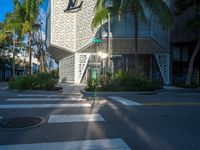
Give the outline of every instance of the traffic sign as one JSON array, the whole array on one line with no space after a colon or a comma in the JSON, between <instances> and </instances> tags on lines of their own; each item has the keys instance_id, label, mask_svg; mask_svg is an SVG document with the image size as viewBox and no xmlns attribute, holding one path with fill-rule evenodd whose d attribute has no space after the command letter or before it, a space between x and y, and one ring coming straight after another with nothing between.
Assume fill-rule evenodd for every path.
<instances>
[{"instance_id":1,"label":"traffic sign","mask_svg":"<svg viewBox=\"0 0 200 150\"><path fill-rule=\"evenodd\" d=\"M103 40L95 38L94 39L93 37L92 42L96 44L97 43L102 43L103 41Z\"/></svg>"}]
</instances>

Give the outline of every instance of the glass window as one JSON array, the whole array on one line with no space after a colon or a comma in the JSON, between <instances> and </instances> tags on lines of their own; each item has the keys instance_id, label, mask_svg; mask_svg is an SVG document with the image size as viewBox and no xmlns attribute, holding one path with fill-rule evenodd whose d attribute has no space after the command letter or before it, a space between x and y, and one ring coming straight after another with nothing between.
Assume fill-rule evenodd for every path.
<instances>
[{"instance_id":1,"label":"glass window","mask_svg":"<svg viewBox=\"0 0 200 150\"><path fill-rule=\"evenodd\" d=\"M188 48L184 47L182 51L182 61L184 62L188 62L189 60L189 53Z\"/></svg>"},{"instance_id":2,"label":"glass window","mask_svg":"<svg viewBox=\"0 0 200 150\"><path fill-rule=\"evenodd\" d=\"M180 55L180 47L174 47L173 50L173 61L180 61L181 60Z\"/></svg>"}]
</instances>

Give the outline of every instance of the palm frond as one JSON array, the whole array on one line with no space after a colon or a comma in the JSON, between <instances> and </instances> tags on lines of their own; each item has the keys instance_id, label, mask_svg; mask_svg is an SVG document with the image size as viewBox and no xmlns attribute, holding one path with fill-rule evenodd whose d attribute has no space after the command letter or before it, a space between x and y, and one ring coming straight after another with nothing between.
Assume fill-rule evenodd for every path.
<instances>
[{"instance_id":1,"label":"palm frond","mask_svg":"<svg viewBox=\"0 0 200 150\"><path fill-rule=\"evenodd\" d=\"M145 0L144 2L145 4L150 10L155 18L157 18L160 24L164 27L168 28L172 27L173 23L173 19L172 15L173 16L171 11L168 6L167 3L162 0Z\"/></svg>"},{"instance_id":2,"label":"palm frond","mask_svg":"<svg viewBox=\"0 0 200 150\"><path fill-rule=\"evenodd\" d=\"M108 15L108 10L105 8L102 9L97 12L96 13L94 18L93 19L92 24L92 28L93 30L107 21L108 17L107 19Z\"/></svg>"},{"instance_id":3,"label":"palm frond","mask_svg":"<svg viewBox=\"0 0 200 150\"><path fill-rule=\"evenodd\" d=\"M25 34L26 33L31 32L32 28L29 22L30 21L26 21L23 25L22 31L21 35L24 36Z\"/></svg>"}]
</instances>

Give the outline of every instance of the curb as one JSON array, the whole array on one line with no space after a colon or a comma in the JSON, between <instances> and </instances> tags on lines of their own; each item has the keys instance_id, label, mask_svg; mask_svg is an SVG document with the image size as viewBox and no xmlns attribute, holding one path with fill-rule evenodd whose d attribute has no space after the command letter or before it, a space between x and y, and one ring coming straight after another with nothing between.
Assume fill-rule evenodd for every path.
<instances>
[{"instance_id":1,"label":"curb","mask_svg":"<svg viewBox=\"0 0 200 150\"><path fill-rule=\"evenodd\" d=\"M146 95L152 95L164 92L188 92L200 93L200 89L161 89L159 90L153 91L139 92L140 91L136 92L132 91L128 92L124 91L126 92L121 91L119 92L88 92L84 90L81 90L81 93L87 96L94 96L94 95L96 96L109 95L107 94L111 95L123 93L124 94L131 94Z\"/></svg>"},{"instance_id":2,"label":"curb","mask_svg":"<svg viewBox=\"0 0 200 150\"><path fill-rule=\"evenodd\" d=\"M107 91L103 92L88 92L84 90L81 90L81 93L87 96L88 95L96 95L96 96L100 95L115 94L123 93L126 94L134 94L147 95L151 95L159 93L161 90L152 91L140 92L136 92L132 91L128 92L124 91L114 92L105 92Z\"/></svg>"},{"instance_id":3,"label":"curb","mask_svg":"<svg viewBox=\"0 0 200 150\"><path fill-rule=\"evenodd\" d=\"M166 92L164 91L169 92L189 92L200 93L200 89L165 89L162 91L160 92Z\"/></svg>"}]
</instances>

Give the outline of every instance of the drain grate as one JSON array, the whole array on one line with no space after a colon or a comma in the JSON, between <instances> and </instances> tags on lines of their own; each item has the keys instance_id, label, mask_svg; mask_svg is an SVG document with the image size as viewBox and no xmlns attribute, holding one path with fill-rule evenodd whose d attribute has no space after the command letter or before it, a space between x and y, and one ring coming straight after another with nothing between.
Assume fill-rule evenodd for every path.
<instances>
[{"instance_id":1,"label":"drain grate","mask_svg":"<svg viewBox=\"0 0 200 150\"><path fill-rule=\"evenodd\" d=\"M44 123L44 119L40 118L42 117L26 116L21 116L19 117L15 117L1 120L0 123L0 129L10 130L14 130L27 129L41 125Z\"/></svg>"}]
</instances>

